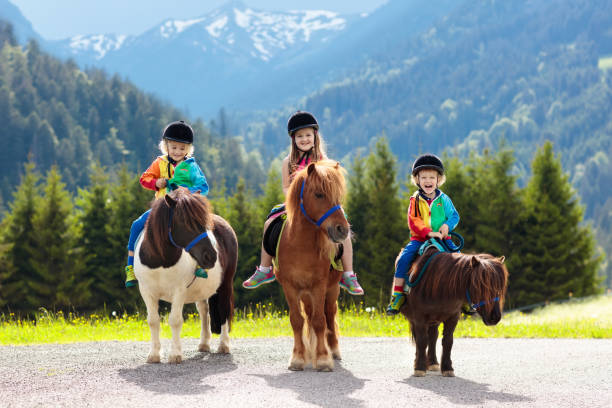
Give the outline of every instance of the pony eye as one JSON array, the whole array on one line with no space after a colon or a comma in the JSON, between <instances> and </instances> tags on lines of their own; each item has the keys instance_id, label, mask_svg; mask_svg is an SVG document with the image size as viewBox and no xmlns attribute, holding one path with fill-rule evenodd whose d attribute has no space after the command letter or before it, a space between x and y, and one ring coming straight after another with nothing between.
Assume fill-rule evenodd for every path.
<instances>
[{"instance_id":1,"label":"pony eye","mask_svg":"<svg viewBox=\"0 0 612 408\"><path fill-rule=\"evenodd\" d=\"M317 192L316 194L315 192L315 197L318 199L324 198L324 194L319 192Z\"/></svg>"}]
</instances>

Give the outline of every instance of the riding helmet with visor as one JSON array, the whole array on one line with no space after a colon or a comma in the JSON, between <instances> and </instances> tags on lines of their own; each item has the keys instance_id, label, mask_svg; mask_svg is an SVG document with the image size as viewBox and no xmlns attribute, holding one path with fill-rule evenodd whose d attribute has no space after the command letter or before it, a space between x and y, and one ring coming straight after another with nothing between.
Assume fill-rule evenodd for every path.
<instances>
[{"instance_id":1,"label":"riding helmet with visor","mask_svg":"<svg viewBox=\"0 0 612 408\"><path fill-rule=\"evenodd\" d=\"M163 132L163 139L189 144L193 144L194 133L192 128L182 120L173 122L167 125Z\"/></svg>"},{"instance_id":2,"label":"riding helmet with visor","mask_svg":"<svg viewBox=\"0 0 612 408\"><path fill-rule=\"evenodd\" d=\"M437 171L440 175L444 175L444 167L442 161L436 156L432 154L425 154L418 157L414 162L412 168L412 175L416 176L420 170L428 169L432 169Z\"/></svg>"},{"instance_id":3,"label":"riding helmet with visor","mask_svg":"<svg viewBox=\"0 0 612 408\"><path fill-rule=\"evenodd\" d=\"M290 117L288 121L287 128L289 136L292 136L294 132L300 129L311 127L318 131L319 127L317 120L311 113L304 111L297 111Z\"/></svg>"}]
</instances>

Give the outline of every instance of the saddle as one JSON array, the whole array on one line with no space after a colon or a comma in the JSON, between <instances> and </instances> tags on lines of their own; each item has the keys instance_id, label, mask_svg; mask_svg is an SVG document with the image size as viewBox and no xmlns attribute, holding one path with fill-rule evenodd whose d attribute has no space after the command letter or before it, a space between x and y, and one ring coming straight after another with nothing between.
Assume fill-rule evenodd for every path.
<instances>
[{"instance_id":1,"label":"saddle","mask_svg":"<svg viewBox=\"0 0 612 408\"><path fill-rule=\"evenodd\" d=\"M263 245L264 249L273 259L274 267L278 269L277 255L280 238L286 222L287 214L282 214L273 220L265 231L263 239ZM341 259L343 252L343 245L339 244L335 254L330 254L330 270L334 269L340 271L344 271Z\"/></svg>"}]
</instances>

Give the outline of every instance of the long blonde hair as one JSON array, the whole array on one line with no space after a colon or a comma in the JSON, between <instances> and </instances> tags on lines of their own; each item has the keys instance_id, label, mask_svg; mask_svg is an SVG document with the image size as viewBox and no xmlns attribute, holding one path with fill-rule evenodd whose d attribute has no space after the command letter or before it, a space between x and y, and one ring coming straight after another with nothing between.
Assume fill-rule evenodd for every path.
<instances>
[{"instance_id":1,"label":"long blonde hair","mask_svg":"<svg viewBox=\"0 0 612 408\"><path fill-rule=\"evenodd\" d=\"M302 152L297 146L295 139L295 131L291 136L291 149L289 154L288 169L290 175L297 171L299 162L303 155L309 155L311 162L316 162L322 159L326 156L325 149L325 144L320 133L316 128L312 128L314 133L314 143L312 148L307 152Z\"/></svg>"}]
</instances>

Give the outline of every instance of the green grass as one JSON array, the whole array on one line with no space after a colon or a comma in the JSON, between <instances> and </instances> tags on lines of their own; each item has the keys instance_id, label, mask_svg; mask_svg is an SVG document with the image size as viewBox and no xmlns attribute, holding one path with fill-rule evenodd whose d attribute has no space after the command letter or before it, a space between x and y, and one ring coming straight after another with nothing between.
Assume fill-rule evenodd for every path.
<instances>
[{"instance_id":1,"label":"green grass","mask_svg":"<svg viewBox=\"0 0 612 408\"><path fill-rule=\"evenodd\" d=\"M460 321L455 332L455 337L549 338L612 338L612 296L601 296L586 300L548 306L527 314L519 312L508 313L497 326L487 328L477 316ZM0 316L0 345L20 345L54 343L65 343L114 340L121 341L149 341L150 335L145 318L141 315L106 316L94 315L84 317L71 314L41 312L35 320L22 320L12 314ZM359 307L340 312L338 319L341 335L347 337L409 337L409 323L402 317L388 317L380 310ZM292 336L287 312L271 310L270 305L258 305L252 309L238 311L231 333L232 338L254 338ZM199 319L196 313L187 316L181 336L199 338ZM162 338L170 338L170 330L165 321L166 315L162 324Z\"/></svg>"}]
</instances>

